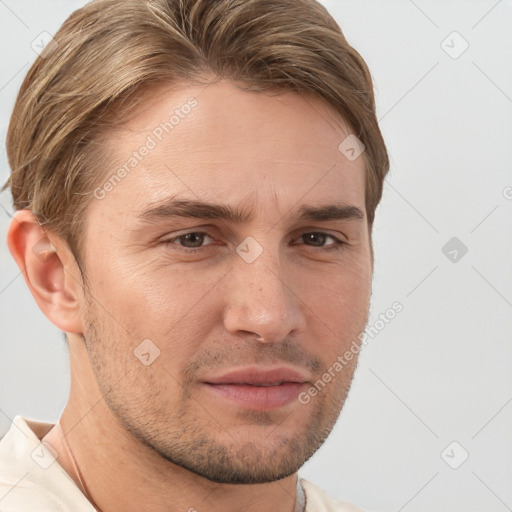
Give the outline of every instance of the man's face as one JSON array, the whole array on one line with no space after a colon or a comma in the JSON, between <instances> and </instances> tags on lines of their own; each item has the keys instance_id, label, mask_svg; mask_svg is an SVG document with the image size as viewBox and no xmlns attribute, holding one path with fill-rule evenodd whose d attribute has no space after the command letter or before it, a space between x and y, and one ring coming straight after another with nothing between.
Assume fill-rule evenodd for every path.
<instances>
[{"instance_id":1,"label":"man's face","mask_svg":"<svg viewBox=\"0 0 512 512\"><path fill-rule=\"evenodd\" d=\"M366 325L371 291L372 264L364 198L365 165L362 157L350 162L337 148L350 131L321 100L288 92L279 96L243 91L224 81L208 86L155 91L122 130L110 134L106 143L111 152L103 170L114 185L98 190L87 212L84 265L90 296L83 306L84 333L91 365L107 405L122 426L164 458L216 482L257 483L273 481L295 473L319 447L333 427L347 394L356 364L355 356L305 405L298 399L343 355ZM336 208L300 218L306 210L334 205L359 207L364 218L339 218ZM246 215L248 219L223 218L214 210L189 204L176 213L177 200L208 203ZM127 172L116 173L128 161ZM175 118L163 129L176 109Z\"/></svg>"}]
</instances>

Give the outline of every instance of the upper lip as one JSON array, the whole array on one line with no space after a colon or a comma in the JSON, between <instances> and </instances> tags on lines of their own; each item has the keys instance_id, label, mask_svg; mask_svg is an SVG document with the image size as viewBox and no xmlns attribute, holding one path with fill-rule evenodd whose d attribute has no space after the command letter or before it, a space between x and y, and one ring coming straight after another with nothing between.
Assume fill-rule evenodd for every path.
<instances>
[{"instance_id":1,"label":"upper lip","mask_svg":"<svg viewBox=\"0 0 512 512\"><path fill-rule=\"evenodd\" d=\"M304 383L308 381L308 377L304 372L299 370L281 366L281 367L266 368L262 367L249 367L236 369L217 376L210 377L203 379L205 383L214 384L241 384L260 385L279 384L285 382Z\"/></svg>"}]
</instances>

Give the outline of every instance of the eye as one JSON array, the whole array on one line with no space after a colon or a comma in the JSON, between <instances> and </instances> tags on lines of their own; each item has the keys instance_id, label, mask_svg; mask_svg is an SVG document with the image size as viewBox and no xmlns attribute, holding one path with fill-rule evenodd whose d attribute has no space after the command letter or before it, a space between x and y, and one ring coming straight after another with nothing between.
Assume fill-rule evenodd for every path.
<instances>
[{"instance_id":1,"label":"eye","mask_svg":"<svg viewBox=\"0 0 512 512\"><path fill-rule=\"evenodd\" d=\"M187 252L195 252L205 247L204 243L206 238L215 241L205 232L188 232L163 241L167 245L172 245L182 247ZM305 244L311 247L325 248L327 250L339 250L347 243L330 234L323 232L308 232L302 234L297 240L303 239ZM328 243L329 239L334 242Z\"/></svg>"},{"instance_id":2,"label":"eye","mask_svg":"<svg viewBox=\"0 0 512 512\"><path fill-rule=\"evenodd\" d=\"M189 232L170 239L163 241L167 244L175 244L185 248L186 249L194 249L201 248L204 241L206 236L207 237L213 240L207 233L203 232ZM182 243L176 243L176 241L181 241Z\"/></svg>"},{"instance_id":3,"label":"eye","mask_svg":"<svg viewBox=\"0 0 512 512\"><path fill-rule=\"evenodd\" d=\"M309 232L301 235L298 239L303 238L308 246L310 241L311 246L318 247L326 247L329 249L339 249L346 243L334 236L324 232ZM330 239L334 241L334 243L326 244L326 240Z\"/></svg>"}]
</instances>

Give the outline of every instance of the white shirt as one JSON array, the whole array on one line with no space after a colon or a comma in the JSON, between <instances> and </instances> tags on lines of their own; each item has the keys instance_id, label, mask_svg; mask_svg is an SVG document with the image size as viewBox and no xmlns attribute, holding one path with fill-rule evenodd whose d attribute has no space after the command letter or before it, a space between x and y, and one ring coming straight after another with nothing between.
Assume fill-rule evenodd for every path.
<instances>
[{"instance_id":1,"label":"white shirt","mask_svg":"<svg viewBox=\"0 0 512 512\"><path fill-rule=\"evenodd\" d=\"M0 512L97 512L75 483L53 456L50 448L40 441L54 425L49 423L34 421L16 415L8 432L0 442ZM306 502L306 512L362 512L348 503L333 500L318 487L305 479L300 479Z\"/></svg>"}]
</instances>

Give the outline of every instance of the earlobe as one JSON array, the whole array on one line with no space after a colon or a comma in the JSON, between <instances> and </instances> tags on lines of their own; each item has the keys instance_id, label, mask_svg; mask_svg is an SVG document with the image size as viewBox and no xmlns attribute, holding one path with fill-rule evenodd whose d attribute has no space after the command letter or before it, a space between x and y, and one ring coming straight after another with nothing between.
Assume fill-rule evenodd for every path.
<instances>
[{"instance_id":1,"label":"earlobe","mask_svg":"<svg viewBox=\"0 0 512 512\"><path fill-rule=\"evenodd\" d=\"M9 249L24 277L25 281L38 305L47 318L60 329L66 332L80 334L82 330L79 306L83 296L82 291L81 276L74 258L65 241L41 227L34 215L29 210L20 210L14 216L9 227L7 239Z\"/></svg>"}]
</instances>

